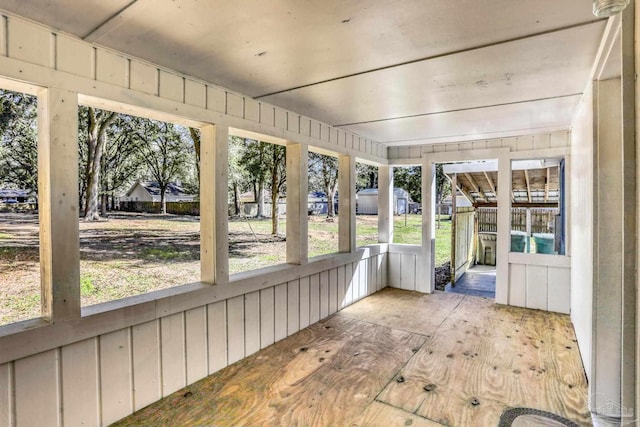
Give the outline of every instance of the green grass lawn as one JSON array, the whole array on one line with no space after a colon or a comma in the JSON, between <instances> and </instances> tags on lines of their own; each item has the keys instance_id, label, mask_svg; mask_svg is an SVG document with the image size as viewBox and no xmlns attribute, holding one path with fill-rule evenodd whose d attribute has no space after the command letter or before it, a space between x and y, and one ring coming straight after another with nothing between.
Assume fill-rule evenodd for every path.
<instances>
[{"instance_id":1,"label":"green grass lawn","mask_svg":"<svg viewBox=\"0 0 640 427\"><path fill-rule=\"evenodd\" d=\"M393 243L400 244L422 245L422 215L407 215L405 225L405 216L396 216L394 219L394 230ZM436 267L450 260L451 246L451 221L449 217L444 217L439 224L440 228L436 228L435 259ZM438 227L438 222L435 226Z\"/></svg>"}]
</instances>

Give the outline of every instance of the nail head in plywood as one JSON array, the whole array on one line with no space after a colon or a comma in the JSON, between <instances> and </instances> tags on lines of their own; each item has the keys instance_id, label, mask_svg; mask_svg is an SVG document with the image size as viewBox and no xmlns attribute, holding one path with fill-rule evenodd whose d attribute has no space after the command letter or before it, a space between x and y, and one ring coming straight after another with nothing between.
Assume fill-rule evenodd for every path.
<instances>
[{"instance_id":1,"label":"nail head in plywood","mask_svg":"<svg viewBox=\"0 0 640 427\"><path fill-rule=\"evenodd\" d=\"M52 64L53 54L50 41L52 36L51 32L39 26L18 19L9 17L8 20L8 56L20 60L31 63L48 67Z\"/></svg>"},{"instance_id":2,"label":"nail head in plywood","mask_svg":"<svg viewBox=\"0 0 640 427\"><path fill-rule=\"evenodd\" d=\"M14 362L15 386L15 422L17 426L57 426L61 425L60 420L59 371L58 349L54 349L21 359ZM36 409L35 402L37 402L37 411Z\"/></svg>"},{"instance_id":3,"label":"nail head in plywood","mask_svg":"<svg viewBox=\"0 0 640 427\"><path fill-rule=\"evenodd\" d=\"M92 78L93 66L92 68L93 54L93 50L90 45L63 35L58 34L56 38L57 47L56 52L57 57L56 62L58 70L88 78Z\"/></svg>"},{"instance_id":4,"label":"nail head in plywood","mask_svg":"<svg viewBox=\"0 0 640 427\"><path fill-rule=\"evenodd\" d=\"M227 92L227 114L236 117L240 118L244 118L244 98L235 94Z\"/></svg>"},{"instance_id":5,"label":"nail head in plywood","mask_svg":"<svg viewBox=\"0 0 640 427\"><path fill-rule=\"evenodd\" d=\"M130 65L130 88L134 90L152 95L158 95L158 69L155 67L135 60L131 60Z\"/></svg>"},{"instance_id":6,"label":"nail head in plywood","mask_svg":"<svg viewBox=\"0 0 640 427\"><path fill-rule=\"evenodd\" d=\"M161 381L160 350L161 352L160 342L159 319L132 326L132 348L133 376L134 410L138 410L162 398Z\"/></svg>"},{"instance_id":7,"label":"nail head in plywood","mask_svg":"<svg viewBox=\"0 0 640 427\"><path fill-rule=\"evenodd\" d=\"M128 87L128 60L121 56L102 49L98 48L96 52L96 80L124 87Z\"/></svg>"},{"instance_id":8,"label":"nail head in plywood","mask_svg":"<svg viewBox=\"0 0 640 427\"><path fill-rule=\"evenodd\" d=\"M130 361L131 349L129 335L129 328L116 331L100 336L99 341L100 365L100 391L102 415L101 425L108 425L128 415L133 412L132 391L132 369Z\"/></svg>"},{"instance_id":9,"label":"nail head in plywood","mask_svg":"<svg viewBox=\"0 0 640 427\"><path fill-rule=\"evenodd\" d=\"M184 78L175 74L160 69L159 82L160 97L173 100L179 102L184 102Z\"/></svg>"},{"instance_id":10,"label":"nail head in plywood","mask_svg":"<svg viewBox=\"0 0 640 427\"><path fill-rule=\"evenodd\" d=\"M61 348L62 386L63 425L99 425L100 420L99 399L98 393L99 387L97 338L93 338L65 346ZM78 396L83 396L79 400Z\"/></svg>"},{"instance_id":11,"label":"nail head in plywood","mask_svg":"<svg viewBox=\"0 0 640 427\"><path fill-rule=\"evenodd\" d=\"M202 108L206 108L207 100L207 88L204 84L187 78L185 81L185 97L184 102L187 104Z\"/></svg>"},{"instance_id":12,"label":"nail head in plywood","mask_svg":"<svg viewBox=\"0 0 640 427\"><path fill-rule=\"evenodd\" d=\"M206 90L207 90L207 109L208 109L222 113L226 113L226 92L219 88L212 86L208 86Z\"/></svg>"}]
</instances>

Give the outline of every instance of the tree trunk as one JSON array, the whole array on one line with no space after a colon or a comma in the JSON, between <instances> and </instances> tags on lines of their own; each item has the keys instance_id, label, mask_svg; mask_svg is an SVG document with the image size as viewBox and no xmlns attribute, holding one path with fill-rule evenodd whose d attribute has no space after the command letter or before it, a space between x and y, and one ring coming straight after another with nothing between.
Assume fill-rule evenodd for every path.
<instances>
[{"instance_id":1,"label":"tree trunk","mask_svg":"<svg viewBox=\"0 0 640 427\"><path fill-rule=\"evenodd\" d=\"M278 208L278 183L279 179L276 168L272 171L271 190L271 197L272 207L271 211L272 219L272 234L276 236L279 234Z\"/></svg>"},{"instance_id":2,"label":"tree trunk","mask_svg":"<svg viewBox=\"0 0 640 427\"><path fill-rule=\"evenodd\" d=\"M106 128L116 119L116 113L112 112L104 117L98 119L94 109L89 107L88 142L87 182L87 190L85 200L85 221L96 221L100 219L100 202L99 198L100 188L100 174L102 157L106 140Z\"/></svg>"},{"instance_id":3,"label":"tree trunk","mask_svg":"<svg viewBox=\"0 0 640 427\"><path fill-rule=\"evenodd\" d=\"M196 166L198 181L198 185L200 182L200 152L201 142L200 135L197 129L189 128L190 133L192 140L194 144L194 148L196 159Z\"/></svg>"},{"instance_id":4,"label":"tree trunk","mask_svg":"<svg viewBox=\"0 0 640 427\"><path fill-rule=\"evenodd\" d=\"M264 216L264 207L265 209L264 202L263 192L264 190L264 182L262 179L258 181L258 185L257 186L258 190L256 195L257 209L257 217L259 218L263 218Z\"/></svg>"},{"instance_id":5,"label":"tree trunk","mask_svg":"<svg viewBox=\"0 0 640 427\"><path fill-rule=\"evenodd\" d=\"M160 185L160 200L161 210L161 214L165 214L167 213L166 206L166 196L165 198L166 185Z\"/></svg>"},{"instance_id":6,"label":"tree trunk","mask_svg":"<svg viewBox=\"0 0 640 427\"><path fill-rule=\"evenodd\" d=\"M239 190L238 185L236 181L233 182L234 203L234 208L235 214L236 216L240 215L240 209L239 194Z\"/></svg>"}]
</instances>

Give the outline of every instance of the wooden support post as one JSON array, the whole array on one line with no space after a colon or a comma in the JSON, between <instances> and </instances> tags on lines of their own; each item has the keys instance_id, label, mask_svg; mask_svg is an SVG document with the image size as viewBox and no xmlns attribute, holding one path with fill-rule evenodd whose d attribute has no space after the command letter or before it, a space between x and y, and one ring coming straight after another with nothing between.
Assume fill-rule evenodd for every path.
<instances>
[{"instance_id":1,"label":"wooden support post","mask_svg":"<svg viewBox=\"0 0 640 427\"><path fill-rule=\"evenodd\" d=\"M530 185L530 181L529 177L528 170L525 169L524 172L525 180L526 184L526 188L528 201L530 204L532 201L531 190Z\"/></svg>"},{"instance_id":2,"label":"wooden support post","mask_svg":"<svg viewBox=\"0 0 640 427\"><path fill-rule=\"evenodd\" d=\"M57 321L80 317L79 225L78 170L78 98L76 93L54 88L42 92L38 97L38 185L40 236L40 261L42 296L42 316L48 320Z\"/></svg>"},{"instance_id":3,"label":"wooden support post","mask_svg":"<svg viewBox=\"0 0 640 427\"><path fill-rule=\"evenodd\" d=\"M207 283L227 283L229 279L228 258L228 194L227 187L228 165L228 127L221 124L216 125L207 125L201 129L201 165L200 169L201 179L200 197L201 239L201 281Z\"/></svg>"},{"instance_id":4,"label":"wooden support post","mask_svg":"<svg viewBox=\"0 0 640 427\"><path fill-rule=\"evenodd\" d=\"M509 300L509 262L510 240L511 218L511 206L512 182L511 161L506 153L502 153L498 159L498 177L496 190L498 194L497 201L497 231L496 254L496 302L500 304L508 304Z\"/></svg>"},{"instance_id":5,"label":"wooden support post","mask_svg":"<svg viewBox=\"0 0 640 427\"><path fill-rule=\"evenodd\" d=\"M456 211L457 207L457 174L454 173L452 177L452 204L451 227L451 263L450 261L451 286L454 287L455 285L456 261L456 231L457 215Z\"/></svg>"},{"instance_id":6,"label":"wooden support post","mask_svg":"<svg viewBox=\"0 0 640 427\"><path fill-rule=\"evenodd\" d=\"M339 252L352 252L356 249L355 238L355 183L356 179L355 170L355 157L347 155L340 155L339 160Z\"/></svg>"},{"instance_id":7,"label":"wooden support post","mask_svg":"<svg viewBox=\"0 0 640 427\"><path fill-rule=\"evenodd\" d=\"M378 171L378 241L381 243L392 243L393 233L393 167L389 166L379 166Z\"/></svg>"},{"instance_id":8,"label":"wooden support post","mask_svg":"<svg viewBox=\"0 0 640 427\"><path fill-rule=\"evenodd\" d=\"M286 174L288 183L286 204L287 208L286 247L286 257L287 263L294 264L305 264L308 260L308 224L307 220L308 212L307 198L308 190L308 149L306 145L290 142L286 145Z\"/></svg>"},{"instance_id":9,"label":"wooden support post","mask_svg":"<svg viewBox=\"0 0 640 427\"><path fill-rule=\"evenodd\" d=\"M436 177L436 167L431 157L423 154L421 166L422 168L422 180L421 184L422 198L422 239L421 258L419 263L418 272L421 279L416 282L416 290L421 292L432 293L435 289L435 234L436 236L435 223Z\"/></svg>"}]
</instances>

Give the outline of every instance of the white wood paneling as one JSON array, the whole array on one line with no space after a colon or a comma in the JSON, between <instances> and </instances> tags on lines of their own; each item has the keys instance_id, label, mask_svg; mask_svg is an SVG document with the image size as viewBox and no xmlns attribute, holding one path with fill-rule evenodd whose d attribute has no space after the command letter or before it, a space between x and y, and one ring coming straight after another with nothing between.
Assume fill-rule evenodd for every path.
<instances>
[{"instance_id":1,"label":"white wood paneling","mask_svg":"<svg viewBox=\"0 0 640 427\"><path fill-rule=\"evenodd\" d=\"M102 49L98 49L96 53L96 79L100 81L124 87L128 87L128 60L122 56L106 51Z\"/></svg>"},{"instance_id":2,"label":"white wood paneling","mask_svg":"<svg viewBox=\"0 0 640 427\"><path fill-rule=\"evenodd\" d=\"M179 102L184 102L184 78L175 74L160 69L159 80L159 89L161 97L173 100Z\"/></svg>"},{"instance_id":3,"label":"white wood paneling","mask_svg":"<svg viewBox=\"0 0 640 427\"><path fill-rule=\"evenodd\" d=\"M359 262L355 262L352 264L351 285L351 303L358 301L361 297L360 292L360 273Z\"/></svg>"},{"instance_id":4,"label":"white wood paneling","mask_svg":"<svg viewBox=\"0 0 640 427\"><path fill-rule=\"evenodd\" d=\"M547 267L541 266L530 265L526 267L526 294L527 308L530 308L543 310L547 310Z\"/></svg>"},{"instance_id":5,"label":"white wood paneling","mask_svg":"<svg viewBox=\"0 0 640 427\"><path fill-rule=\"evenodd\" d=\"M301 329L309 326L310 322L310 280L309 276L304 276L299 281L299 293L300 301L299 305L300 311L299 320Z\"/></svg>"},{"instance_id":6,"label":"white wood paneling","mask_svg":"<svg viewBox=\"0 0 640 427\"><path fill-rule=\"evenodd\" d=\"M244 308L245 312L245 356L250 355L260 350L261 346L261 329L260 324L261 320L260 315L260 292L256 291L245 295L245 304Z\"/></svg>"},{"instance_id":7,"label":"white wood paneling","mask_svg":"<svg viewBox=\"0 0 640 427\"><path fill-rule=\"evenodd\" d=\"M416 256L411 254L401 254L400 288L408 290L415 290L416 266Z\"/></svg>"},{"instance_id":8,"label":"white wood paneling","mask_svg":"<svg viewBox=\"0 0 640 427\"><path fill-rule=\"evenodd\" d=\"M0 15L0 55L5 56L7 56L7 17Z\"/></svg>"},{"instance_id":9,"label":"white wood paneling","mask_svg":"<svg viewBox=\"0 0 640 427\"><path fill-rule=\"evenodd\" d=\"M329 274L329 314L332 314L338 311L338 271L335 267L328 272Z\"/></svg>"},{"instance_id":10,"label":"white wood paneling","mask_svg":"<svg viewBox=\"0 0 640 427\"><path fill-rule=\"evenodd\" d=\"M88 78L93 78L93 51L92 47L78 40L61 35L56 36L56 67L59 70Z\"/></svg>"},{"instance_id":11,"label":"white wood paneling","mask_svg":"<svg viewBox=\"0 0 640 427\"><path fill-rule=\"evenodd\" d=\"M345 285L344 292L343 307L350 305L354 302L354 277L353 264L349 263L344 266L345 276L344 287Z\"/></svg>"},{"instance_id":12,"label":"white wood paneling","mask_svg":"<svg viewBox=\"0 0 640 427\"><path fill-rule=\"evenodd\" d=\"M62 405L64 409L62 413L63 425L68 426L82 425L87 426L96 426L100 425L99 392L98 357L97 339L93 338L62 347L61 351L62 397Z\"/></svg>"},{"instance_id":13,"label":"white wood paneling","mask_svg":"<svg viewBox=\"0 0 640 427\"><path fill-rule=\"evenodd\" d=\"M347 283L346 278L346 271L345 266L341 266L337 268L337 278L338 282L337 287L337 298L338 310L339 310L345 307L345 300L346 296L345 295Z\"/></svg>"},{"instance_id":14,"label":"white wood paneling","mask_svg":"<svg viewBox=\"0 0 640 427\"><path fill-rule=\"evenodd\" d=\"M548 311L570 314L571 298L571 273L570 269L558 267L548 267L548 302L547 307Z\"/></svg>"},{"instance_id":15,"label":"white wood paneling","mask_svg":"<svg viewBox=\"0 0 640 427\"><path fill-rule=\"evenodd\" d=\"M185 325L184 320L185 314L183 312L162 318L160 323L161 339L161 348L162 388L163 396L166 396L186 386L185 340Z\"/></svg>"},{"instance_id":16,"label":"white wood paneling","mask_svg":"<svg viewBox=\"0 0 640 427\"><path fill-rule=\"evenodd\" d=\"M287 282L287 335L292 335L300 330L300 289L299 280Z\"/></svg>"},{"instance_id":17,"label":"white wood paneling","mask_svg":"<svg viewBox=\"0 0 640 427\"><path fill-rule=\"evenodd\" d=\"M206 307L198 307L185 312L186 348L186 371L187 385L208 376L207 316Z\"/></svg>"},{"instance_id":18,"label":"white wood paneling","mask_svg":"<svg viewBox=\"0 0 640 427\"><path fill-rule=\"evenodd\" d=\"M153 95L158 95L158 68L133 60L130 63L130 88L137 91Z\"/></svg>"},{"instance_id":19,"label":"white wood paneling","mask_svg":"<svg viewBox=\"0 0 640 427\"><path fill-rule=\"evenodd\" d=\"M275 339L274 334L274 287L268 288L260 291L260 312L261 320L260 324L261 334L261 348L264 348L274 343Z\"/></svg>"},{"instance_id":20,"label":"white wood paneling","mask_svg":"<svg viewBox=\"0 0 640 427\"><path fill-rule=\"evenodd\" d=\"M108 425L133 412L132 391L132 381L131 354L129 329L124 329L100 336L99 344L100 350L100 391L102 415L101 424Z\"/></svg>"},{"instance_id":21,"label":"white wood paneling","mask_svg":"<svg viewBox=\"0 0 640 427\"><path fill-rule=\"evenodd\" d=\"M240 360L245 357L244 316L244 296L238 296L227 300L227 304L228 354L228 363L231 364Z\"/></svg>"},{"instance_id":22,"label":"white wood paneling","mask_svg":"<svg viewBox=\"0 0 640 427\"><path fill-rule=\"evenodd\" d=\"M24 61L44 66L50 66L54 60L52 56L51 41L52 33L41 27L35 26L15 18L9 18L8 23L8 53L10 57Z\"/></svg>"},{"instance_id":23,"label":"white wood paneling","mask_svg":"<svg viewBox=\"0 0 640 427\"><path fill-rule=\"evenodd\" d=\"M275 109L274 107L274 126L278 128L285 129L286 129L287 123L287 113L286 111L276 107Z\"/></svg>"},{"instance_id":24,"label":"white wood paneling","mask_svg":"<svg viewBox=\"0 0 640 427\"><path fill-rule=\"evenodd\" d=\"M526 266L519 264L510 264L509 268L510 272L509 279L509 284L510 288L509 295L509 304L512 305L522 307L526 307Z\"/></svg>"},{"instance_id":25,"label":"white wood paneling","mask_svg":"<svg viewBox=\"0 0 640 427\"><path fill-rule=\"evenodd\" d=\"M273 126L275 122L275 111L273 106L265 103L260 103L260 123L269 126Z\"/></svg>"},{"instance_id":26,"label":"white wood paneling","mask_svg":"<svg viewBox=\"0 0 640 427\"><path fill-rule=\"evenodd\" d=\"M206 108L207 98L207 90L206 86L202 83L189 79L185 79L185 84L184 88L185 94L185 103L198 107L202 108Z\"/></svg>"},{"instance_id":27,"label":"white wood paneling","mask_svg":"<svg viewBox=\"0 0 640 427\"><path fill-rule=\"evenodd\" d=\"M328 271L324 271L320 273L319 281L320 285L320 319L327 317L329 314L329 276Z\"/></svg>"},{"instance_id":28,"label":"white wood paneling","mask_svg":"<svg viewBox=\"0 0 640 427\"><path fill-rule=\"evenodd\" d=\"M388 259L388 274L389 272L388 281L388 286L401 288L401 254L395 253L389 253L387 257Z\"/></svg>"},{"instance_id":29,"label":"white wood paneling","mask_svg":"<svg viewBox=\"0 0 640 427\"><path fill-rule=\"evenodd\" d=\"M275 286L274 290L275 304L275 311L274 316L275 322L274 326L275 336L275 341L279 341L287 336L288 321L287 320L287 284L286 283Z\"/></svg>"},{"instance_id":30,"label":"white wood paneling","mask_svg":"<svg viewBox=\"0 0 640 427\"><path fill-rule=\"evenodd\" d=\"M244 98L244 118L253 122L259 123L260 115L260 106L259 102L253 99L249 98Z\"/></svg>"},{"instance_id":31,"label":"white wood paneling","mask_svg":"<svg viewBox=\"0 0 640 427\"><path fill-rule=\"evenodd\" d=\"M315 274L309 277L310 282L309 289L310 312L309 317L310 325L320 320L320 280L319 274Z\"/></svg>"},{"instance_id":32,"label":"white wood paneling","mask_svg":"<svg viewBox=\"0 0 640 427\"><path fill-rule=\"evenodd\" d=\"M227 93L227 109L226 113L232 116L242 118L244 117L244 98L239 96L232 93Z\"/></svg>"},{"instance_id":33,"label":"white wood paneling","mask_svg":"<svg viewBox=\"0 0 640 427\"><path fill-rule=\"evenodd\" d=\"M160 354L161 351L160 340L159 320L155 320L132 327L133 369L134 410L138 410L161 398L162 394Z\"/></svg>"},{"instance_id":34,"label":"white wood paneling","mask_svg":"<svg viewBox=\"0 0 640 427\"><path fill-rule=\"evenodd\" d=\"M207 86L207 108L221 113L226 113L226 92L219 88L212 86Z\"/></svg>"},{"instance_id":35,"label":"white wood paneling","mask_svg":"<svg viewBox=\"0 0 640 427\"><path fill-rule=\"evenodd\" d=\"M227 366L228 362L227 349L227 313L225 301L220 301L207 306L208 314L208 343L209 365L209 375Z\"/></svg>"},{"instance_id":36,"label":"white wood paneling","mask_svg":"<svg viewBox=\"0 0 640 427\"><path fill-rule=\"evenodd\" d=\"M15 361L14 365L15 373L15 421L17 426L60 426L60 404L58 392L59 378L59 369L58 350L56 349Z\"/></svg>"},{"instance_id":37,"label":"white wood paneling","mask_svg":"<svg viewBox=\"0 0 640 427\"><path fill-rule=\"evenodd\" d=\"M6 363L1 365L0 366L0 425L7 426L13 426L13 401L14 403L13 394L13 363Z\"/></svg>"}]
</instances>

